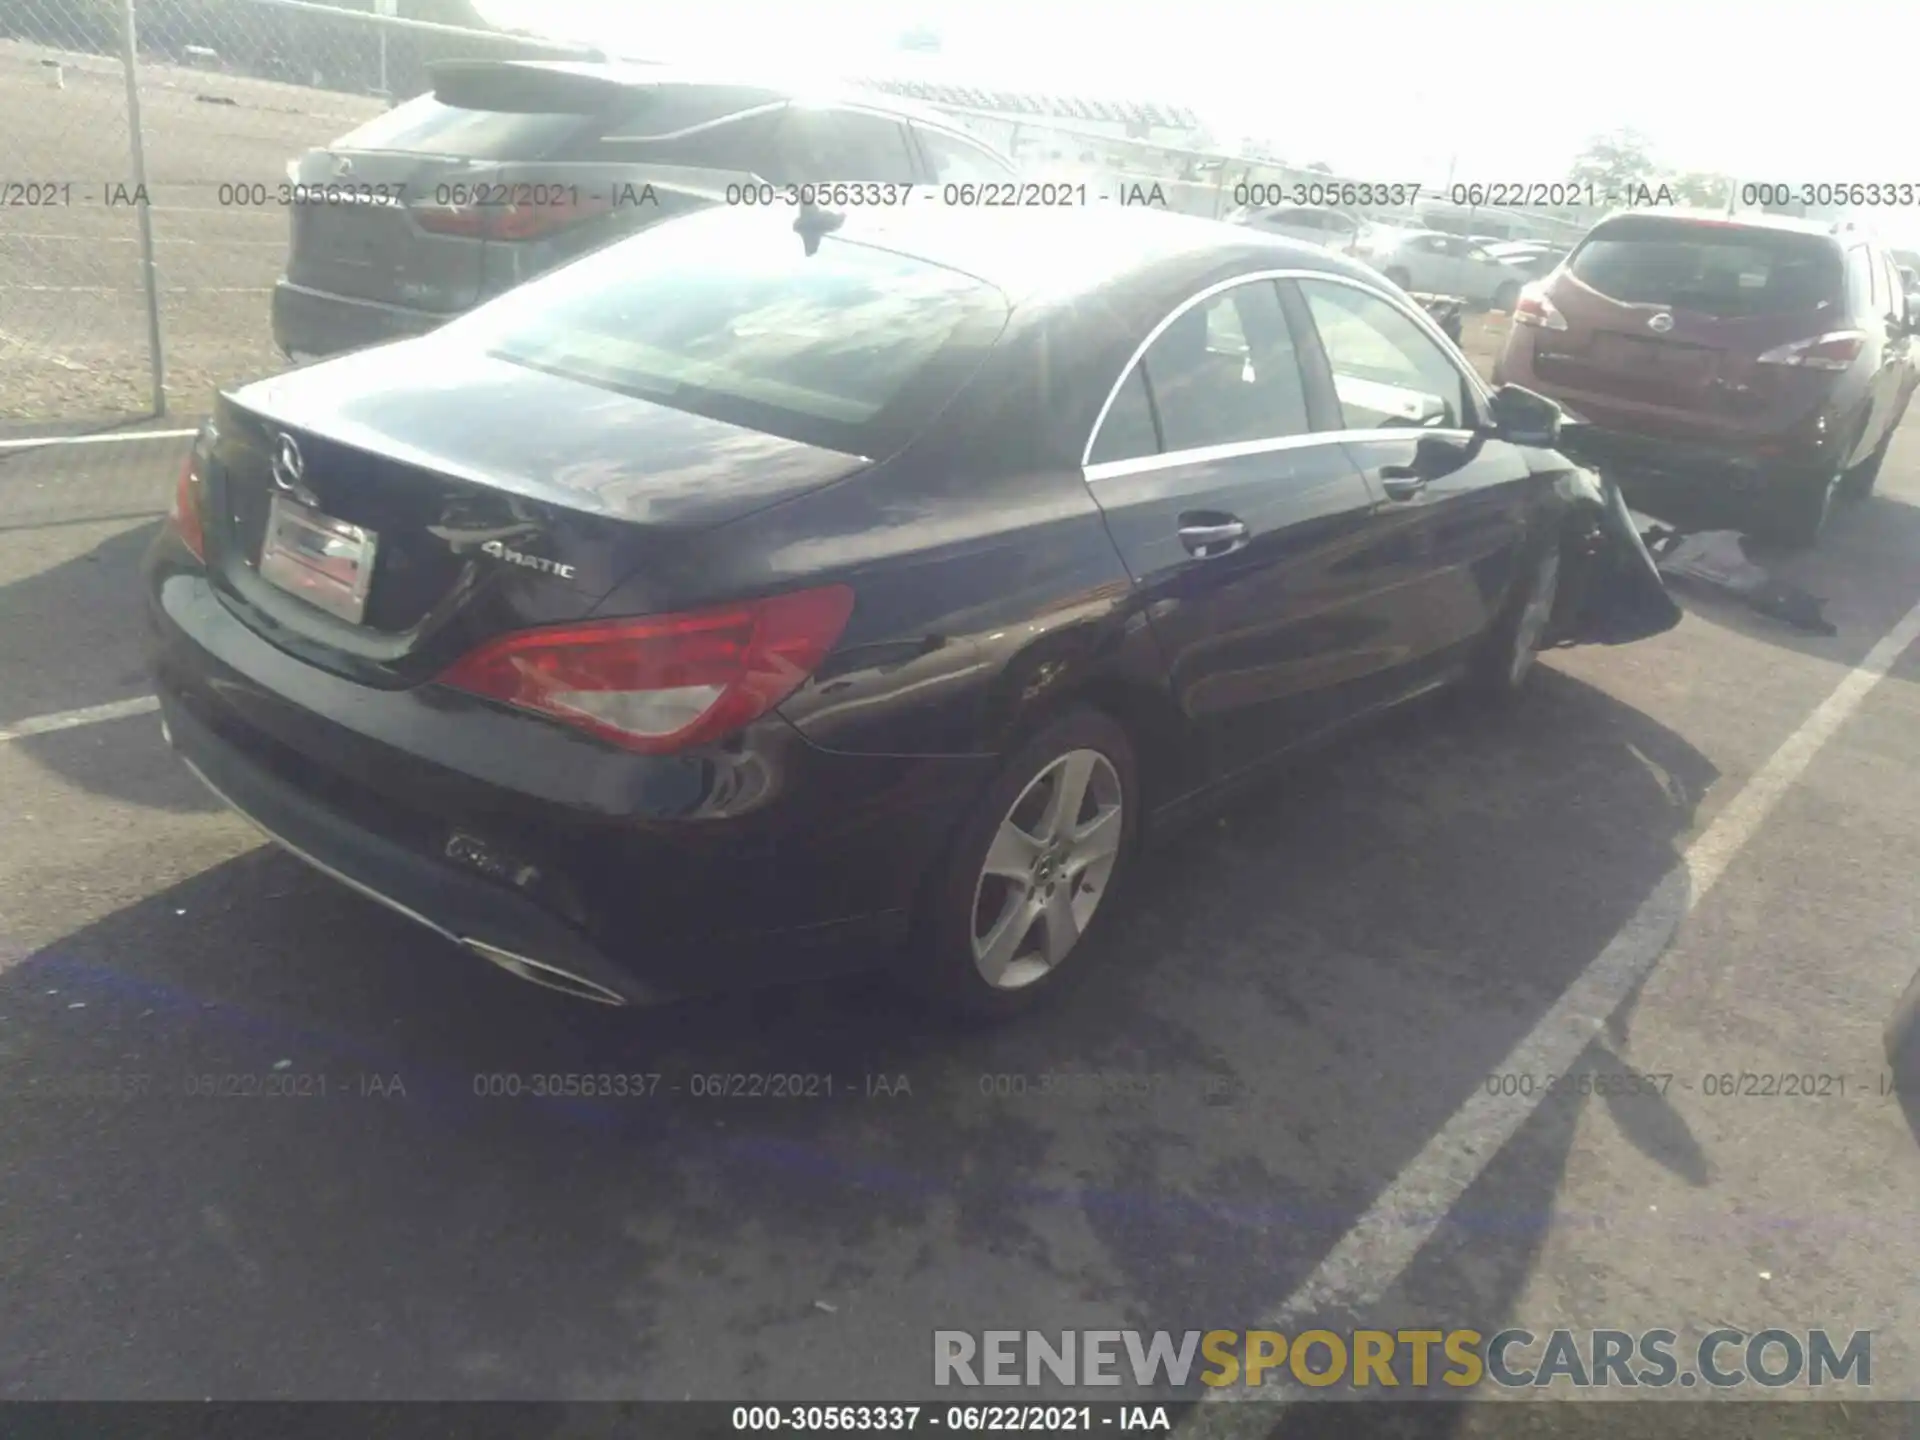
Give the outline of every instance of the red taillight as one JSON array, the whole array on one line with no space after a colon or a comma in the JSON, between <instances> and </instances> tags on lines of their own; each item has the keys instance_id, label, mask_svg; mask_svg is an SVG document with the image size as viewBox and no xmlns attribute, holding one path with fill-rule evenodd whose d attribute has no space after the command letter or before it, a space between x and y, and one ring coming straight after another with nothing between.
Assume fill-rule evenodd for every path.
<instances>
[{"instance_id":1,"label":"red taillight","mask_svg":"<svg viewBox=\"0 0 1920 1440\"><path fill-rule=\"evenodd\" d=\"M1516 299L1512 316L1513 323L1558 331L1568 330L1568 323L1547 296L1544 286L1536 284L1525 287Z\"/></svg>"},{"instance_id":2,"label":"red taillight","mask_svg":"<svg viewBox=\"0 0 1920 1440\"><path fill-rule=\"evenodd\" d=\"M649 753L670 752L722 738L782 703L804 682L837 641L853 609L854 593L846 586L833 586L703 611L520 632L482 645L444 672L439 683L557 719L627 749Z\"/></svg>"},{"instance_id":3,"label":"red taillight","mask_svg":"<svg viewBox=\"0 0 1920 1440\"><path fill-rule=\"evenodd\" d=\"M169 522L175 534L197 559L205 561L205 546L201 507L201 485L196 466L197 454L190 452L180 470L169 514Z\"/></svg>"},{"instance_id":4,"label":"red taillight","mask_svg":"<svg viewBox=\"0 0 1920 1440\"><path fill-rule=\"evenodd\" d=\"M1757 357L1758 362L1832 371L1845 371L1858 358L1865 343L1865 334L1859 331L1840 331L1773 348Z\"/></svg>"},{"instance_id":5,"label":"red taillight","mask_svg":"<svg viewBox=\"0 0 1920 1440\"><path fill-rule=\"evenodd\" d=\"M565 197L538 204L466 205L418 204L411 208L416 222L429 233L501 241L524 241L548 236L612 211L612 204L607 198L568 193Z\"/></svg>"}]
</instances>

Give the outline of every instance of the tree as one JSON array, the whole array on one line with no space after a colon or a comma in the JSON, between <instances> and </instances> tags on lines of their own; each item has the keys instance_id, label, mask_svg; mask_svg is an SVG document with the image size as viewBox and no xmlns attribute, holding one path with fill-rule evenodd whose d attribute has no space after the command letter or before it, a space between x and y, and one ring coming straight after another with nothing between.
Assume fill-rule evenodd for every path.
<instances>
[{"instance_id":1,"label":"tree","mask_svg":"<svg viewBox=\"0 0 1920 1440\"><path fill-rule=\"evenodd\" d=\"M1710 172L1686 172L1668 179L1665 183L1681 204L1708 209L1725 209L1732 194L1734 182L1726 176Z\"/></svg>"},{"instance_id":2,"label":"tree","mask_svg":"<svg viewBox=\"0 0 1920 1440\"><path fill-rule=\"evenodd\" d=\"M1591 185L1601 203L1608 203L1631 187L1656 182L1658 171L1648 152L1649 141L1639 132L1628 127L1594 137L1576 158L1570 172L1571 179L1581 186Z\"/></svg>"}]
</instances>

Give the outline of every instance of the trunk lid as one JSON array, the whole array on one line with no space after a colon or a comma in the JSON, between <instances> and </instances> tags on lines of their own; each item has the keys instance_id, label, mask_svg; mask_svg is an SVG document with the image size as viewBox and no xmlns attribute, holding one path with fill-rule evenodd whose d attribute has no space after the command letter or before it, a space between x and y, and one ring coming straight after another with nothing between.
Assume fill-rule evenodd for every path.
<instances>
[{"instance_id":1,"label":"trunk lid","mask_svg":"<svg viewBox=\"0 0 1920 1440\"><path fill-rule=\"evenodd\" d=\"M222 397L209 469L209 567L224 603L259 633L314 664L387 689L426 681L479 641L509 630L579 618L641 566L657 567L669 594L674 576L695 563L689 535L851 473L868 463L861 458L763 433L455 348L428 336L308 367ZM363 616L353 624L294 595L262 573L262 549L276 496L373 533L374 547ZM296 487L275 476L275 458L289 441L299 453Z\"/></svg>"}]
</instances>

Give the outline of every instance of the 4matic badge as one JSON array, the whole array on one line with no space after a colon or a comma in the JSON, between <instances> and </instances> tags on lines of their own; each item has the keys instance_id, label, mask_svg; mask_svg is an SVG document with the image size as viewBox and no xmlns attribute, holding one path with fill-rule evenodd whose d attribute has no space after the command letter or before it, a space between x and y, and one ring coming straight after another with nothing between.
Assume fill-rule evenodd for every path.
<instances>
[{"instance_id":1,"label":"4matic badge","mask_svg":"<svg viewBox=\"0 0 1920 1440\"><path fill-rule=\"evenodd\" d=\"M505 562L565 579L576 578L576 566L528 554L511 548L497 540L485 542L481 547L482 552Z\"/></svg>"}]
</instances>

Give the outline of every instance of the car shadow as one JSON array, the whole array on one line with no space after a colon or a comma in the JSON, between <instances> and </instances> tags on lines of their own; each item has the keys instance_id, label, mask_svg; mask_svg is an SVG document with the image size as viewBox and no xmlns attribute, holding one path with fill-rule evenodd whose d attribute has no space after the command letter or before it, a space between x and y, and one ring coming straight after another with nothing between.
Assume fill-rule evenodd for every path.
<instances>
[{"instance_id":1,"label":"car shadow","mask_svg":"<svg viewBox=\"0 0 1920 1440\"><path fill-rule=\"evenodd\" d=\"M252 850L24 956L0 975L10 1133L0 1175L16 1318L0 1366L5 1398L321 1397L927 1399L934 1329L1133 1327L1179 1331L1259 1324L1509 1052L1665 875L1715 769L1677 734L1549 666L1513 715L1425 704L1301 765L1148 859L1103 952L1062 1001L993 1030L932 1024L874 980L628 1012L599 1009L510 980L271 849ZM1518 1142L1527 1162L1455 1207L1449 1224L1510 1249L1545 1225L1571 1121L1548 1106ZM1625 1128L1649 1153L1685 1176L1701 1164L1674 1117L1647 1112Z\"/></svg>"}]
</instances>

